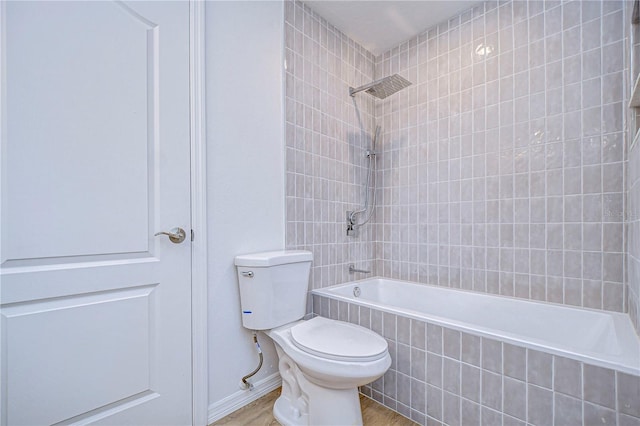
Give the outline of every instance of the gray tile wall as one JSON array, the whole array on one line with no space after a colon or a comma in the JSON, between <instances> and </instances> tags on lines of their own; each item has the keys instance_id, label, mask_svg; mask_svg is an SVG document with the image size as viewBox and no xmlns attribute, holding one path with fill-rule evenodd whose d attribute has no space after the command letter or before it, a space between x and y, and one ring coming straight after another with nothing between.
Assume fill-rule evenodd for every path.
<instances>
[{"instance_id":1,"label":"gray tile wall","mask_svg":"<svg viewBox=\"0 0 640 426\"><path fill-rule=\"evenodd\" d=\"M625 14L622 1L490 1L438 25L376 58L376 78L399 72L415 84L375 105L375 118L384 130L378 164L379 206L376 212L377 271L380 276L598 309L625 311L624 257L625 129Z\"/></svg>"},{"instance_id":2,"label":"gray tile wall","mask_svg":"<svg viewBox=\"0 0 640 426\"><path fill-rule=\"evenodd\" d=\"M639 183L640 173L640 151L638 143L634 141L637 131L640 127L640 108L629 109L628 118L629 123L628 130L628 139L630 147L628 154L627 177L627 203L628 207L626 216L627 238L627 259L628 311L638 333L640 335L640 187ZM632 62L629 68L628 85L630 91L632 89L638 76L640 69L638 62L640 58L640 25L632 25L628 22L624 22L630 35L629 40ZM627 15L630 16L633 5L630 1L627 5Z\"/></svg>"},{"instance_id":3,"label":"gray tile wall","mask_svg":"<svg viewBox=\"0 0 640 426\"><path fill-rule=\"evenodd\" d=\"M640 152L639 143L635 143L630 150L629 157L628 177L629 183L628 197L629 211L627 224L628 230L628 263L629 314L639 334L640 334Z\"/></svg>"},{"instance_id":4,"label":"gray tile wall","mask_svg":"<svg viewBox=\"0 0 640 426\"><path fill-rule=\"evenodd\" d=\"M374 101L368 97L351 98L348 93L349 86L358 86L371 81L374 76L374 56L300 2L286 1L285 6L285 44L286 66L285 101L286 121L286 247L292 249L309 249L314 255L311 277L311 288L326 286L350 280L346 264L353 263L362 268L375 268L373 227L366 227L358 238L346 237L346 211L355 209L362 200L362 187L366 174L366 159L363 154L370 144L370 132L374 125Z\"/></svg>"},{"instance_id":5,"label":"gray tile wall","mask_svg":"<svg viewBox=\"0 0 640 426\"><path fill-rule=\"evenodd\" d=\"M373 330L387 339L393 364L384 376L360 390L366 395L422 425L542 425L640 425L640 377L541 352L456 330L315 295L313 299L314 313L325 317L351 322Z\"/></svg>"},{"instance_id":6,"label":"gray tile wall","mask_svg":"<svg viewBox=\"0 0 640 426\"><path fill-rule=\"evenodd\" d=\"M526 298L618 311L626 310L624 276L624 106L623 97L624 47L622 2L489 2L454 18L376 58L299 2L287 2L285 21L286 37L287 247L312 249L315 259L311 280L313 288L348 281L347 264L353 262L384 276ZM367 163L362 154L368 146L374 121L384 126L384 141L378 161L379 202L374 227L366 226L359 238L345 237L344 214L361 202ZM348 97L348 88L397 71L415 83L409 89L376 104L368 96ZM632 312L637 312L637 289L628 302Z\"/></svg>"}]
</instances>

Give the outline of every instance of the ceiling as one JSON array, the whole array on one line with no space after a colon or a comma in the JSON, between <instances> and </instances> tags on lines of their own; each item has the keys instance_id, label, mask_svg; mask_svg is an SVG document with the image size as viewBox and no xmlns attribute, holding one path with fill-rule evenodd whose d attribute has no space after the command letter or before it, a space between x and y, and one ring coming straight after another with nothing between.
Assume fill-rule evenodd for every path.
<instances>
[{"instance_id":1,"label":"ceiling","mask_svg":"<svg viewBox=\"0 0 640 426\"><path fill-rule=\"evenodd\" d=\"M306 0L304 3L348 36L360 44L376 56L417 35L425 30L458 14L478 3L478 1L450 0L395 1L391 0L383 1L359 0L336 1L328 0Z\"/></svg>"}]
</instances>

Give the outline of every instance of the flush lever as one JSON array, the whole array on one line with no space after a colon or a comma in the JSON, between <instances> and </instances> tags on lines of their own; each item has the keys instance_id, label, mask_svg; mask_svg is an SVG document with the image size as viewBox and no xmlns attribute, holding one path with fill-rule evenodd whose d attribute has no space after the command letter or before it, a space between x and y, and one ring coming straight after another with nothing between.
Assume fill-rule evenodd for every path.
<instances>
[{"instance_id":1,"label":"flush lever","mask_svg":"<svg viewBox=\"0 0 640 426\"><path fill-rule=\"evenodd\" d=\"M246 277L251 278L255 277L254 276L254 272L252 271L242 271L241 274Z\"/></svg>"},{"instance_id":2,"label":"flush lever","mask_svg":"<svg viewBox=\"0 0 640 426\"><path fill-rule=\"evenodd\" d=\"M181 228L174 228L167 232L165 231L158 232L153 236L166 235L169 237L170 241L176 244L182 243L185 239L186 235L185 231Z\"/></svg>"}]
</instances>

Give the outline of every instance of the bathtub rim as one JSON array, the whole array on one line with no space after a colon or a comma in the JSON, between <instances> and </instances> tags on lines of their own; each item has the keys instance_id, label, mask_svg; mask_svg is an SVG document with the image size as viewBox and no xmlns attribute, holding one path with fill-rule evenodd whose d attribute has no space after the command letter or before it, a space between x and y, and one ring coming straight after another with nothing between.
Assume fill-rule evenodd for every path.
<instances>
[{"instance_id":1,"label":"bathtub rim","mask_svg":"<svg viewBox=\"0 0 640 426\"><path fill-rule=\"evenodd\" d=\"M403 316L481 337L485 337L505 342L513 345L572 359L589 364L618 371L640 377L640 336L637 335L628 315L620 312L608 311L540 301L473 291L375 276L311 290L311 294L325 297L362 306L369 306L384 312ZM470 325L465 322L453 320L433 315L422 314L416 310L394 308L380 303L345 296L331 292L331 290L363 284L375 280L380 280L418 286L424 286L438 290L452 291L481 296L495 297L538 305L559 307L564 309L594 312L611 316L624 352L636 357L637 365L627 361L622 357L611 356L610 359L605 359L599 354L591 352L579 352L561 348L542 342L537 339L524 339L511 333L488 328ZM633 340L629 338L632 333Z\"/></svg>"}]
</instances>

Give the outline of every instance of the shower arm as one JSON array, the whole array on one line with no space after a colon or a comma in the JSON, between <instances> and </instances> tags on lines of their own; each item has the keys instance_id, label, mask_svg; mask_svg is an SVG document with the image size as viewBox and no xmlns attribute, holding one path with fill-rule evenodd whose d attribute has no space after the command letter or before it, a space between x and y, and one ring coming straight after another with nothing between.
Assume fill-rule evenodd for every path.
<instances>
[{"instance_id":1,"label":"shower arm","mask_svg":"<svg viewBox=\"0 0 640 426\"><path fill-rule=\"evenodd\" d=\"M358 93L362 91L364 91L378 84L384 80L386 80L383 78L357 88L349 87L349 94L352 98L353 97Z\"/></svg>"}]
</instances>

